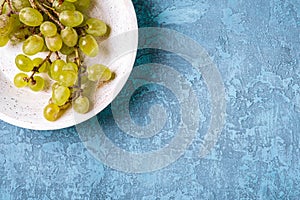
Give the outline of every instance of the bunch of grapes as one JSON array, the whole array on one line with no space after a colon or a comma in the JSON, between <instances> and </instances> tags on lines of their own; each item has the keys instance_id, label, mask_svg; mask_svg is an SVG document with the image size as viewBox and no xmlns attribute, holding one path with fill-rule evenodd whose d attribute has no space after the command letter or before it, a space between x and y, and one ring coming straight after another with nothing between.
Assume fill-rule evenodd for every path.
<instances>
[{"instance_id":1,"label":"bunch of grapes","mask_svg":"<svg viewBox=\"0 0 300 200\"><path fill-rule=\"evenodd\" d=\"M90 101L88 97L84 96L83 89L86 82L96 82L100 81L105 82L111 80L113 76L109 68L100 64L96 64L89 66L84 65L84 56L95 57L99 51L98 44L95 37L106 37L108 34L108 27L102 20L87 17L85 13L90 4L90 0L0 0L0 46L3 47L9 42L13 44L23 42L22 47L23 53L16 56L15 61L16 66L21 72L15 75L14 80L14 85L19 88L28 87L35 92L43 90L46 84L46 80L40 74L44 73L50 77L52 85L52 96L49 101L48 105L44 108L44 117L51 122L57 120L68 107L72 106L75 111L83 114L89 111L90 107ZM37 57L31 58L39 52L48 52L48 55L44 58Z\"/></svg>"}]
</instances>

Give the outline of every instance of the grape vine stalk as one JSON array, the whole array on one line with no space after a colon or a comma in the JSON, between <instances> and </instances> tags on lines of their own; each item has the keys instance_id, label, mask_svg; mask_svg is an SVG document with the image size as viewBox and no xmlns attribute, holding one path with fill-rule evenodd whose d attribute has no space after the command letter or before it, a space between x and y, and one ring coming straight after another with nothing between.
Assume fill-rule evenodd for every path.
<instances>
[{"instance_id":1,"label":"grape vine stalk","mask_svg":"<svg viewBox=\"0 0 300 200\"><path fill-rule=\"evenodd\" d=\"M27 87L35 92L43 91L48 84L45 76L50 77L51 89L51 97L48 102L43 111L44 116L48 121L57 121L67 109L72 106L75 111L81 114L87 113L90 109L90 99L84 93L85 85L91 82L108 82L115 76L109 68L101 64L94 64L88 67L84 63L85 57L96 57L99 53L99 49L96 37L107 37L109 31L107 24L101 20L87 15L90 4L90 0L0 0L0 47L4 47L9 43L12 45L22 43L22 53L18 54L15 59L15 65L21 71L14 76L14 85L18 88L22 88ZM37 57L42 52L48 52L45 58Z\"/></svg>"}]
</instances>

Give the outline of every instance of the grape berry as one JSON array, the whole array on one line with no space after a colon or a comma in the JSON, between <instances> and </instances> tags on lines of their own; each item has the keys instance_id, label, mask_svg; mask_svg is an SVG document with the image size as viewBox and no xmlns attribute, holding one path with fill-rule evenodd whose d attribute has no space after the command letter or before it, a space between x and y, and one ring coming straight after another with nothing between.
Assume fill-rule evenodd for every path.
<instances>
[{"instance_id":1,"label":"grape berry","mask_svg":"<svg viewBox=\"0 0 300 200\"><path fill-rule=\"evenodd\" d=\"M89 111L90 107L90 101L87 96L84 96L84 84L101 81L102 82L110 81L113 76L109 68L100 64L96 64L89 66L84 66L84 57L95 57L99 52L98 44L95 38L107 35L108 29L107 25L101 20L94 18L87 18L86 12L90 4L90 0L0 0L0 47L4 46L10 41L12 45L23 41L22 49L23 53L16 56L15 61L15 65L21 72L15 75L14 80L14 85L18 88L28 87L35 92L44 91L45 85L49 85L44 77L48 75L51 80L52 95L43 112L45 119L52 121L56 121L71 104L76 112L83 114ZM48 54L44 59L39 57L31 58L39 52L48 52Z\"/></svg>"}]
</instances>

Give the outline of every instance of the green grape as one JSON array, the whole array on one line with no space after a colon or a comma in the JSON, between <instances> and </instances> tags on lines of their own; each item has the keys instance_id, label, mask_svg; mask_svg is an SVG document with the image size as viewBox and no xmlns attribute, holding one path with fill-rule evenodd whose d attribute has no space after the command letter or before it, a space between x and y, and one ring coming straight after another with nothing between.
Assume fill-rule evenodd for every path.
<instances>
[{"instance_id":1,"label":"green grape","mask_svg":"<svg viewBox=\"0 0 300 200\"><path fill-rule=\"evenodd\" d=\"M90 57L94 57L98 55L99 49L98 44L95 38L91 35L87 35L82 37L79 39L79 47L84 54Z\"/></svg>"},{"instance_id":2,"label":"green grape","mask_svg":"<svg viewBox=\"0 0 300 200\"><path fill-rule=\"evenodd\" d=\"M40 73L47 72L49 67L50 67L50 64L48 60L43 63L43 61L45 60L41 58L36 58L32 60L34 67L39 67L40 65L39 71L38 72ZM42 63L44 64L42 64L40 67L41 62Z\"/></svg>"},{"instance_id":3,"label":"green grape","mask_svg":"<svg viewBox=\"0 0 300 200\"><path fill-rule=\"evenodd\" d=\"M49 61L45 61L41 67L40 67L39 71L40 73L44 73L48 72L48 70L50 67L50 62Z\"/></svg>"},{"instance_id":4,"label":"green grape","mask_svg":"<svg viewBox=\"0 0 300 200\"><path fill-rule=\"evenodd\" d=\"M43 48L41 52L45 52L49 53L49 49L47 47L45 43L44 44Z\"/></svg>"},{"instance_id":5,"label":"green grape","mask_svg":"<svg viewBox=\"0 0 300 200\"><path fill-rule=\"evenodd\" d=\"M20 28L16 30L11 33L9 37L11 42L13 43L11 44L16 44L22 41L23 41L31 35L33 34L29 31L28 27L21 27L23 28L18 27Z\"/></svg>"},{"instance_id":6,"label":"green grape","mask_svg":"<svg viewBox=\"0 0 300 200\"><path fill-rule=\"evenodd\" d=\"M13 22L12 26L12 30L10 34L14 34L13 33L20 30L22 25L22 29L24 26L19 19L19 18L18 14L11 14L9 15Z\"/></svg>"},{"instance_id":7,"label":"green grape","mask_svg":"<svg viewBox=\"0 0 300 200\"><path fill-rule=\"evenodd\" d=\"M102 36L106 34L107 32L107 25L102 21L98 19L94 18L89 18L86 22L87 27L86 31L87 33L92 35L95 36Z\"/></svg>"},{"instance_id":8,"label":"green grape","mask_svg":"<svg viewBox=\"0 0 300 200\"><path fill-rule=\"evenodd\" d=\"M81 79L81 84L85 84L88 83L89 80L87 75L82 76L80 77Z\"/></svg>"},{"instance_id":9,"label":"green grape","mask_svg":"<svg viewBox=\"0 0 300 200\"><path fill-rule=\"evenodd\" d=\"M38 67L43 61L43 59L39 57L35 58L32 60L34 67Z\"/></svg>"},{"instance_id":10,"label":"green grape","mask_svg":"<svg viewBox=\"0 0 300 200\"><path fill-rule=\"evenodd\" d=\"M67 10L75 11L76 9L75 5L72 3L65 1L61 4L60 4L59 0L57 0L52 3L54 4L52 4L56 11L60 13L61 12Z\"/></svg>"},{"instance_id":11,"label":"green grape","mask_svg":"<svg viewBox=\"0 0 300 200\"><path fill-rule=\"evenodd\" d=\"M37 10L33 8L29 7L24 7L26 8L21 9L19 13L19 18L21 22L28 26L32 26L34 27L39 26L41 25L43 21L43 17L41 13Z\"/></svg>"},{"instance_id":12,"label":"green grape","mask_svg":"<svg viewBox=\"0 0 300 200\"><path fill-rule=\"evenodd\" d=\"M82 23L84 18L82 13L78 11L64 10L66 11L62 11L59 16L59 21L64 25L70 27L74 27L78 26Z\"/></svg>"},{"instance_id":13,"label":"green grape","mask_svg":"<svg viewBox=\"0 0 300 200\"><path fill-rule=\"evenodd\" d=\"M57 28L55 24L49 21L47 21L43 22L40 26L40 30L42 34L46 37L52 37L56 35L57 33Z\"/></svg>"},{"instance_id":14,"label":"green grape","mask_svg":"<svg viewBox=\"0 0 300 200\"><path fill-rule=\"evenodd\" d=\"M1 47L5 46L8 42L9 41L9 37L7 36L0 36L0 47Z\"/></svg>"},{"instance_id":15,"label":"green grape","mask_svg":"<svg viewBox=\"0 0 300 200\"><path fill-rule=\"evenodd\" d=\"M63 43L63 45L61 49L60 48L60 53L62 53L64 55L69 55L73 53L74 51L74 47L69 47Z\"/></svg>"},{"instance_id":16,"label":"green grape","mask_svg":"<svg viewBox=\"0 0 300 200\"><path fill-rule=\"evenodd\" d=\"M101 78L100 76L99 81L109 81L112 77L112 73L110 69L106 67L101 75Z\"/></svg>"},{"instance_id":17,"label":"green grape","mask_svg":"<svg viewBox=\"0 0 300 200\"><path fill-rule=\"evenodd\" d=\"M64 71L68 71L66 70L71 71L77 72L78 71L78 67L75 63L71 62L69 62L61 69Z\"/></svg>"},{"instance_id":18,"label":"green grape","mask_svg":"<svg viewBox=\"0 0 300 200\"><path fill-rule=\"evenodd\" d=\"M110 69L103 65L97 64L90 66L87 68L88 78L89 80L94 81L107 81L111 79L112 73Z\"/></svg>"},{"instance_id":19,"label":"green grape","mask_svg":"<svg viewBox=\"0 0 300 200\"><path fill-rule=\"evenodd\" d=\"M82 96L78 97L76 100L75 99L72 103L73 108L77 113L84 114L88 112L90 106L89 99L87 97Z\"/></svg>"},{"instance_id":20,"label":"green grape","mask_svg":"<svg viewBox=\"0 0 300 200\"><path fill-rule=\"evenodd\" d=\"M0 36L8 36L13 29L14 25L14 19L5 14L1 14L3 15L0 15Z\"/></svg>"},{"instance_id":21,"label":"green grape","mask_svg":"<svg viewBox=\"0 0 300 200\"><path fill-rule=\"evenodd\" d=\"M29 82L29 86L32 91L37 92L43 90L45 85L45 81L42 77L38 76L34 76L34 78L33 78L34 80L30 80Z\"/></svg>"},{"instance_id":22,"label":"green grape","mask_svg":"<svg viewBox=\"0 0 300 200\"><path fill-rule=\"evenodd\" d=\"M53 90L57 88L57 87L61 85L57 82L56 81L53 85L52 83L52 88L51 86L52 90Z\"/></svg>"},{"instance_id":23,"label":"green grape","mask_svg":"<svg viewBox=\"0 0 300 200\"><path fill-rule=\"evenodd\" d=\"M59 80L59 76L62 71L62 69L66 64L66 62L62 60L58 59L60 60L55 60L51 65L49 69L49 73L48 73L50 77L54 80L58 81Z\"/></svg>"},{"instance_id":24,"label":"green grape","mask_svg":"<svg viewBox=\"0 0 300 200\"><path fill-rule=\"evenodd\" d=\"M70 87L74 85L75 85L75 84L77 80L77 73L73 71L67 70L66 71L62 71L59 76L59 81L58 79L59 84L66 87Z\"/></svg>"},{"instance_id":25,"label":"green grape","mask_svg":"<svg viewBox=\"0 0 300 200\"><path fill-rule=\"evenodd\" d=\"M27 86L28 83L27 80L28 77L27 74L23 73L19 73L15 75L14 80L14 84L17 88L21 88Z\"/></svg>"},{"instance_id":26,"label":"green grape","mask_svg":"<svg viewBox=\"0 0 300 200\"><path fill-rule=\"evenodd\" d=\"M43 114L46 120L51 121L56 121L60 116L60 109L56 104L50 103L52 104L48 104L44 109L44 110Z\"/></svg>"},{"instance_id":27,"label":"green grape","mask_svg":"<svg viewBox=\"0 0 300 200\"><path fill-rule=\"evenodd\" d=\"M76 7L76 9L82 12L88 9L90 5L90 0L77 0L74 4Z\"/></svg>"},{"instance_id":28,"label":"green grape","mask_svg":"<svg viewBox=\"0 0 300 200\"><path fill-rule=\"evenodd\" d=\"M28 7L30 7L30 2L27 0L11 0L11 3L14 10L19 11L23 8Z\"/></svg>"},{"instance_id":29,"label":"green grape","mask_svg":"<svg viewBox=\"0 0 300 200\"><path fill-rule=\"evenodd\" d=\"M56 36L50 37L45 37L46 45L49 50L55 52L55 51L59 51L62 47L63 42L61 36L58 34L54 35Z\"/></svg>"},{"instance_id":30,"label":"green grape","mask_svg":"<svg viewBox=\"0 0 300 200\"><path fill-rule=\"evenodd\" d=\"M44 46L44 41L43 37L42 37L38 35L35 35L31 36L24 41L22 49L24 53L31 56L32 55L34 55L42 51Z\"/></svg>"},{"instance_id":31,"label":"green grape","mask_svg":"<svg viewBox=\"0 0 300 200\"><path fill-rule=\"evenodd\" d=\"M77 1L78 0L65 0L65 1L73 3Z\"/></svg>"},{"instance_id":32,"label":"green grape","mask_svg":"<svg viewBox=\"0 0 300 200\"><path fill-rule=\"evenodd\" d=\"M66 61L69 62L76 62L76 56L75 52L72 52L72 53L66 56Z\"/></svg>"},{"instance_id":33,"label":"green grape","mask_svg":"<svg viewBox=\"0 0 300 200\"><path fill-rule=\"evenodd\" d=\"M52 102L57 105L60 106L64 105L68 100L71 94L71 93L68 87L60 86L57 87L52 90Z\"/></svg>"},{"instance_id":34,"label":"green grape","mask_svg":"<svg viewBox=\"0 0 300 200\"><path fill-rule=\"evenodd\" d=\"M32 71L34 66L33 67L33 63L32 60L27 56L22 54L18 54L20 55L17 55L15 59L15 63L18 69L24 72L28 72Z\"/></svg>"},{"instance_id":35,"label":"green grape","mask_svg":"<svg viewBox=\"0 0 300 200\"><path fill-rule=\"evenodd\" d=\"M78 39L78 35L76 31L76 30L71 27L66 27L65 29L61 31L61 37L65 45L69 46L70 47L74 47L77 43Z\"/></svg>"}]
</instances>

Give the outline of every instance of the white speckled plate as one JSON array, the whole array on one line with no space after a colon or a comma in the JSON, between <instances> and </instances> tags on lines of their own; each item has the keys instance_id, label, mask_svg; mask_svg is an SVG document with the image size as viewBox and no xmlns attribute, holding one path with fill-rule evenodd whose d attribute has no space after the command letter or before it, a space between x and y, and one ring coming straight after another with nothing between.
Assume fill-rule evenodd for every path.
<instances>
[{"instance_id":1,"label":"white speckled plate","mask_svg":"<svg viewBox=\"0 0 300 200\"><path fill-rule=\"evenodd\" d=\"M131 71L135 60L138 41L137 30L137 22L135 12L131 0L94 0L92 12L90 14L91 17L95 17L104 20L111 28L110 38L103 42L99 41L100 47L100 53L96 58L84 60L87 63L99 63L107 65L110 69L116 73L116 78L111 82L96 90L95 97L95 104L92 110L88 113L84 115L74 115L73 109L69 109L57 122L49 122L43 118L43 109L51 96L50 90L46 90L38 93L31 92L28 88L20 89L15 88L12 81L14 76L18 71L14 64L14 59L17 54L21 53L21 46L8 46L0 48L0 93L0 119L14 125L25 128L37 130L50 130L59 129L75 125L88 119L94 116L106 107L116 96L120 91L126 82Z\"/></svg>"}]
</instances>

